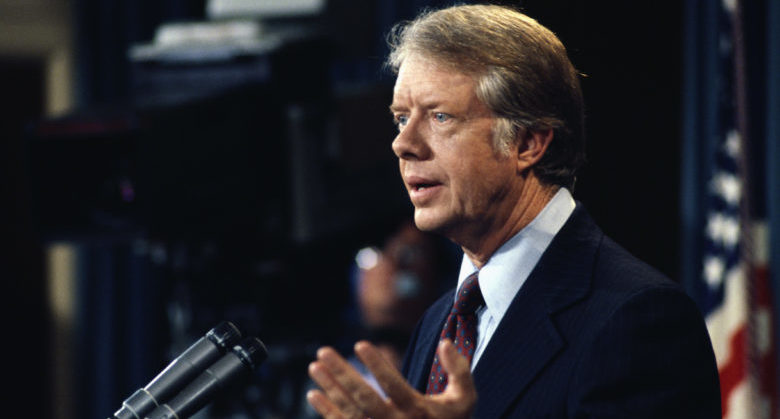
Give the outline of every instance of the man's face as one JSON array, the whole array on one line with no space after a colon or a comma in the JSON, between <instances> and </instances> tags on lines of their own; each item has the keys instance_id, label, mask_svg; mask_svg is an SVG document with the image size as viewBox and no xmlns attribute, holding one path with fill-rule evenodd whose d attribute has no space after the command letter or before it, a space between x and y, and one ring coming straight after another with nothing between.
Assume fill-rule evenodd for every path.
<instances>
[{"instance_id":1,"label":"man's face","mask_svg":"<svg viewBox=\"0 0 780 419\"><path fill-rule=\"evenodd\" d=\"M493 130L496 119L490 110L477 98L472 77L414 54L405 59L399 70L391 107L399 132L391 147L399 159L401 175L415 209L415 222L421 230L439 232L460 244L499 229L515 206L519 179L514 149L507 155L497 152L492 145Z\"/></svg>"}]
</instances>

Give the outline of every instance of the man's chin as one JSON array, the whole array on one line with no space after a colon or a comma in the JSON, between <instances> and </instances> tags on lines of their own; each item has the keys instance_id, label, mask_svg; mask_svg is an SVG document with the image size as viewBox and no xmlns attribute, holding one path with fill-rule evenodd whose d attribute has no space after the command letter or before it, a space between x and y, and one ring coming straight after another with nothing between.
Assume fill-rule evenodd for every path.
<instances>
[{"instance_id":1,"label":"man's chin","mask_svg":"<svg viewBox=\"0 0 780 419\"><path fill-rule=\"evenodd\" d=\"M419 209L415 208L414 217L415 224L419 230L426 232L439 233L443 233L446 224L444 218L436 214L430 209Z\"/></svg>"}]
</instances>

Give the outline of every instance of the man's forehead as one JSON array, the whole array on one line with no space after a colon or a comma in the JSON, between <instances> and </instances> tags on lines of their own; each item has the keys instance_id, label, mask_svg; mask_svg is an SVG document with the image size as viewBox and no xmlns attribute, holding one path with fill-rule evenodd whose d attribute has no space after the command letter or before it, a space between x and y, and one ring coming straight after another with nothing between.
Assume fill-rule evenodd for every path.
<instances>
[{"instance_id":1,"label":"man's forehead","mask_svg":"<svg viewBox=\"0 0 780 419\"><path fill-rule=\"evenodd\" d=\"M461 94L467 91L473 91L474 85L474 79L469 75L449 65L444 64L438 61L421 57L409 57L402 63L397 76L394 88L394 102L398 99L403 99L409 95L415 95L433 100L449 98L454 90Z\"/></svg>"},{"instance_id":2,"label":"man's forehead","mask_svg":"<svg viewBox=\"0 0 780 419\"><path fill-rule=\"evenodd\" d=\"M398 68L396 80L401 76L405 68L412 67L419 68L424 67L428 71L432 71L440 73L445 73L465 77L472 77L472 72L466 70L463 66L435 56L421 53L413 53L406 56Z\"/></svg>"}]
</instances>

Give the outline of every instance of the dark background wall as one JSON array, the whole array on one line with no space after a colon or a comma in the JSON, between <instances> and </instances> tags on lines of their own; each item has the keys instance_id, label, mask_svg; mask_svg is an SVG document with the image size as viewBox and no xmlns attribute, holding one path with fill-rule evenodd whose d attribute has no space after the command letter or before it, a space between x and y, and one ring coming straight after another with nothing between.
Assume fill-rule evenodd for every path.
<instances>
[{"instance_id":1,"label":"dark background wall","mask_svg":"<svg viewBox=\"0 0 780 419\"><path fill-rule=\"evenodd\" d=\"M681 108L682 10L680 6L608 2L582 2L556 7L544 2L528 2L528 13L553 29L570 51L572 60L584 75L582 82L586 103L586 120L589 162L582 175L574 195L583 201L606 233L631 251L672 277L677 277L677 263L678 195Z\"/></svg>"}]
</instances>

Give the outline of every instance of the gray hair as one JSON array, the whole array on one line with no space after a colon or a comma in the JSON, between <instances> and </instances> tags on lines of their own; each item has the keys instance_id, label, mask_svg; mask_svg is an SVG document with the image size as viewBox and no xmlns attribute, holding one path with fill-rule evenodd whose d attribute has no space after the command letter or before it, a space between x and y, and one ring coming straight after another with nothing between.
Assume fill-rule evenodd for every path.
<instances>
[{"instance_id":1,"label":"gray hair","mask_svg":"<svg viewBox=\"0 0 780 419\"><path fill-rule=\"evenodd\" d=\"M414 20L396 25L390 33L388 40L391 50L386 64L396 73L405 59L412 54L418 54L474 77L476 84L476 95L498 118L494 131L495 149L506 152L519 138L521 130L553 130L553 139L546 153L533 169L537 176L545 183L573 187L576 172L584 162L584 116L579 74L569 60L564 46L553 33L533 19L510 8L491 5L466 5L424 12Z\"/></svg>"}]
</instances>

